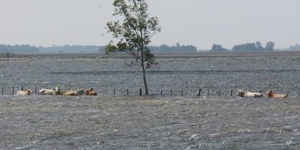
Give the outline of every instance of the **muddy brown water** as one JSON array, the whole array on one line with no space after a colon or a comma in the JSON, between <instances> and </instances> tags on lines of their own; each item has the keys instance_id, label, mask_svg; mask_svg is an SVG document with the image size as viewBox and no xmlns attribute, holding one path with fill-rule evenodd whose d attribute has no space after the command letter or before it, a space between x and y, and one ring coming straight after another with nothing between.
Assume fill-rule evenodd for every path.
<instances>
[{"instance_id":1,"label":"muddy brown water","mask_svg":"<svg viewBox=\"0 0 300 150\"><path fill-rule=\"evenodd\" d=\"M299 119L300 69L300 56L277 56L261 57L181 58L159 59L159 65L152 68L147 74L150 96L139 96L139 89L143 87L141 76L138 67L129 67L125 64L131 62L126 59L85 59L35 60L0 62L0 87L4 87L4 94L0 96L0 149L299 149L300 123ZM92 87L99 93L97 97L79 96L73 97L33 95L26 97L20 97L10 94L13 86L17 91L21 86L32 89L45 87L50 88L58 86L65 90L71 88L75 89L80 87L88 89ZM261 90L264 94L269 88L280 93L290 92L287 99L251 98L244 98L236 97L235 93L237 88L255 91ZM202 89L201 96L195 96L200 88ZM231 90L235 91L233 96L229 95ZM126 89L130 89L128 97ZM173 95L169 96L171 88ZM163 89L163 96L159 94ZM116 94L112 95L115 88ZM220 97L218 91L222 91Z\"/></svg>"}]
</instances>

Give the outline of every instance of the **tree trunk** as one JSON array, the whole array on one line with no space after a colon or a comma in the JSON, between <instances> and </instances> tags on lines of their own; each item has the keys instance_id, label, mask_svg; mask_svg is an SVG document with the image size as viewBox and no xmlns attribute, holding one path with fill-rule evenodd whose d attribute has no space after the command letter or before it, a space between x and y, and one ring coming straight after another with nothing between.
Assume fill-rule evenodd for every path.
<instances>
[{"instance_id":1,"label":"tree trunk","mask_svg":"<svg viewBox=\"0 0 300 150\"><path fill-rule=\"evenodd\" d=\"M142 68L143 74L143 78L145 90L145 94L148 95L148 88L146 78L146 71L144 66L144 62L142 62Z\"/></svg>"}]
</instances>

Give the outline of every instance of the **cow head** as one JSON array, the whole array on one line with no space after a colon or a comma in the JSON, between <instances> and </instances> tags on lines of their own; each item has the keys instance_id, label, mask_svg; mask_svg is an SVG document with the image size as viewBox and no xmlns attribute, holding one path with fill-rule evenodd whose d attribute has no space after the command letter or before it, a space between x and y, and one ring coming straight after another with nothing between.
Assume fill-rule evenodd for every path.
<instances>
[{"instance_id":1,"label":"cow head","mask_svg":"<svg viewBox=\"0 0 300 150\"><path fill-rule=\"evenodd\" d=\"M244 97L245 93L245 91L243 90L237 89L237 96Z\"/></svg>"}]
</instances>

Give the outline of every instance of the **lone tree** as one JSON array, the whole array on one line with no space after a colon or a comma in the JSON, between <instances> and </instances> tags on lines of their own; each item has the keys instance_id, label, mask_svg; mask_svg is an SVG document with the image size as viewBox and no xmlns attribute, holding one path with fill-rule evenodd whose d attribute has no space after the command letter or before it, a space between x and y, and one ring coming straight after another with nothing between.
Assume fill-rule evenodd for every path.
<instances>
[{"instance_id":1,"label":"lone tree","mask_svg":"<svg viewBox=\"0 0 300 150\"><path fill-rule=\"evenodd\" d=\"M113 5L115 9L113 16L120 16L125 19L121 22L119 20L115 22L111 21L107 23L108 33L112 33L113 37L120 41L115 44L112 40L105 48L106 54L119 52L123 53L127 53L135 59L131 64L136 64L141 66L143 75L143 79L145 90L145 94L148 94L148 88L146 78L146 69L150 68L152 64L156 64L154 56L151 52L149 48L147 47L151 41L150 39L152 38L154 34L161 31L157 17L149 17L148 8L148 4L143 0L114 0Z\"/></svg>"}]
</instances>

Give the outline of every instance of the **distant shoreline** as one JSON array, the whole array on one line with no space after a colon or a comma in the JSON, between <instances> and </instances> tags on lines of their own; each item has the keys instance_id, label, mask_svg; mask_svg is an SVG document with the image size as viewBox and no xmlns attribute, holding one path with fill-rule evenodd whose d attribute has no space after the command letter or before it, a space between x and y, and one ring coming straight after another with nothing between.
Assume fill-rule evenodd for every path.
<instances>
[{"instance_id":1,"label":"distant shoreline","mask_svg":"<svg viewBox=\"0 0 300 150\"><path fill-rule=\"evenodd\" d=\"M222 52L224 53L218 52L208 52L186 53L156 53L154 54L156 58L162 59L173 58L206 58L227 57L260 57L281 56L299 56L300 58L300 51L273 51L269 52ZM81 59L79 58L88 59L132 59L132 57L126 54L114 54L110 55L95 53L63 53L61 54L57 53L49 54L51 53L47 54L14 54L6 55L4 54L0 55L1 60L6 59L60 59Z\"/></svg>"}]
</instances>

